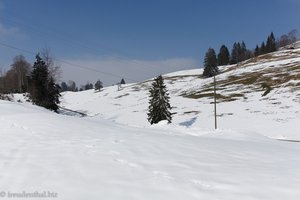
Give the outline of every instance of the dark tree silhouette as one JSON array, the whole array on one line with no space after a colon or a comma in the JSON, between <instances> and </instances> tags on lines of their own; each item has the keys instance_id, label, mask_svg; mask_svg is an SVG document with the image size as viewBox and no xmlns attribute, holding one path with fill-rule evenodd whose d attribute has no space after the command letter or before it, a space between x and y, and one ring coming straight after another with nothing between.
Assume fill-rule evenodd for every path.
<instances>
[{"instance_id":1,"label":"dark tree silhouette","mask_svg":"<svg viewBox=\"0 0 300 200\"><path fill-rule=\"evenodd\" d=\"M218 64L219 66L224 65L228 65L230 60L230 54L228 48L224 45L222 45L219 52L218 57Z\"/></svg>"},{"instance_id":2,"label":"dark tree silhouette","mask_svg":"<svg viewBox=\"0 0 300 200\"><path fill-rule=\"evenodd\" d=\"M103 83L99 80L94 84L95 91L96 90L100 91L103 87Z\"/></svg>"},{"instance_id":3,"label":"dark tree silhouette","mask_svg":"<svg viewBox=\"0 0 300 200\"><path fill-rule=\"evenodd\" d=\"M39 55L36 55L36 60L33 66L33 70L31 74L30 81L30 90L29 90L32 101L35 104L57 112L58 108L59 98L60 94L59 93L60 87L54 83L54 81L52 77L49 78L49 73L48 68L44 61L43 61Z\"/></svg>"},{"instance_id":4,"label":"dark tree silhouette","mask_svg":"<svg viewBox=\"0 0 300 200\"><path fill-rule=\"evenodd\" d=\"M154 124L159 122L163 120L167 120L169 124L170 123L171 123L172 118L170 113L171 107L169 101L169 96L167 92L167 89L164 83L163 77L161 75L156 78L155 78L149 91L150 95L149 106L147 116L148 114L148 120L150 124Z\"/></svg>"},{"instance_id":5,"label":"dark tree silhouette","mask_svg":"<svg viewBox=\"0 0 300 200\"><path fill-rule=\"evenodd\" d=\"M219 70L218 69L217 64L217 60L216 55L214 49L211 48L210 47L206 53L204 60L204 67L203 76L206 77L211 77L217 74Z\"/></svg>"}]
</instances>

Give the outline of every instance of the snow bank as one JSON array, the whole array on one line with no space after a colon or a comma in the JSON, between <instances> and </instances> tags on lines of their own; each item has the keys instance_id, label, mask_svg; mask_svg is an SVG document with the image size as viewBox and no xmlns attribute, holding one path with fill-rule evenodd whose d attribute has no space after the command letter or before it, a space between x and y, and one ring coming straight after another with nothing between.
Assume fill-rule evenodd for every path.
<instances>
[{"instance_id":1,"label":"snow bank","mask_svg":"<svg viewBox=\"0 0 300 200\"><path fill-rule=\"evenodd\" d=\"M30 105L0 101L0 138L1 142L0 151L0 194L31 192L41 192L45 191L57 194L56 199L68 200L103 199L145 200L188 199L226 200L239 199L255 200L266 199L300 199L299 187L300 183L300 144L276 141L248 132L225 130L212 131L204 130L196 136L175 128L171 129L164 129L165 125L160 125L149 128L142 128L130 127L93 117L82 118L59 115L37 107Z\"/></svg>"}]
</instances>

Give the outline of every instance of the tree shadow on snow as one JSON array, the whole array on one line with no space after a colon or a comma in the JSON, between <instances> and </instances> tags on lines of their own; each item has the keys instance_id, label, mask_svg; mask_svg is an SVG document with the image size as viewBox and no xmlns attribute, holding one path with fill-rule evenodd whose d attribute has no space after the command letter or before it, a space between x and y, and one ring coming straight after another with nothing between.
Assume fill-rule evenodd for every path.
<instances>
[{"instance_id":1,"label":"tree shadow on snow","mask_svg":"<svg viewBox=\"0 0 300 200\"><path fill-rule=\"evenodd\" d=\"M192 118L189 120L179 123L179 125L189 127L191 126L196 122L197 118L198 117L193 117L195 118Z\"/></svg>"}]
</instances>

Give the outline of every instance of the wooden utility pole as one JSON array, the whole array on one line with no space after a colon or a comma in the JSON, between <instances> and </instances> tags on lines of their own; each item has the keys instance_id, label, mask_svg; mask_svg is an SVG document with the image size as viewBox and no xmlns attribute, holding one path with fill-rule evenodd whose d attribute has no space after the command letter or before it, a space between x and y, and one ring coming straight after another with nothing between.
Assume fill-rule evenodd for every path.
<instances>
[{"instance_id":1,"label":"wooden utility pole","mask_svg":"<svg viewBox=\"0 0 300 200\"><path fill-rule=\"evenodd\" d=\"M216 79L214 74L214 110L215 124L215 129L217 129L217 118L216 103Z\"/></svg>"}]
</instances>

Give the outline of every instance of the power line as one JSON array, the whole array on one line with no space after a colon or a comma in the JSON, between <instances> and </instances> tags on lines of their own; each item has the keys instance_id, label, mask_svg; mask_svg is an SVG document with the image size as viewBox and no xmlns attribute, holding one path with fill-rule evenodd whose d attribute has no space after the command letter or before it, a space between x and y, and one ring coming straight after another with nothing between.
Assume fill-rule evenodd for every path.
<instances>
[{"instance_id":1,"label":"power line","mask_svg":"<svg viewBox=\"0 0 300 200\"><path fill-rule=\"evenodd\" d=\"M138 82L139 82L138 80L134 80L134 79L117 75L112 73L99 70L95 69L91 67L84 66L77 64L66 61L62 59L54 58L52 59L62 63L68 64L68 65L83 69L91 71L100 73L108 76L120 78L124 78L131 81ZM0 45L5 47L8 48L20 51L28 54L35 55L37 54L33 52L28 50L17 47L16 47L12 45L7 44L0 41Z\"/></svg>"},{"instance_id":2,"label":"power line","mask_svg":"<svg viewBox=\"0 0 300 200\"><path fill-rule=\"evenodd\" d=\"M32 24L29 25L21 22L19 21L13 20L6 17L5 18L5 19L15 24L16 24L27 27L27 28L31 29L34 33L42 35L47 35L53 37L53 36L57 38L59 40L63 41L64 43L68 43L75 47L77 45L82 47L97 54L97 53L99 50L100 49L105 52L116 54L114 53L120 54L124 54L120 52L120 51L106 47L105 47L102 45L97 44L97 46L99 49L97 48L97 49L89 45L78 42L78 40L73 39L69 37L64 36L63 34L57 33L57 31L48 31L51 30L51 28L46 28L49 30L47 31L41 30L39 25L39 28L35 28ZM142 66L149 71L149 69L152 69L153 65L147 64L136 60L132 60L130 61L137 64L140 66ZM125 59L130 59L129 57L125 56L111 56L111 57L116 59L116 61L121 63L120 60ZM140 67L139 70L141 69Z\"/></svg>"},{"instance_id":3,"label":"power line","mask_svg":"<svg viewBox=\"0 0 300 200\"><path fill-rule=\"evenodd\" d=\"M39 36L43 38L46 36L49 36L58 40L64 42L67 47L70 45L74 47L78 47L79 46L93 52L97 55L99 53L99 49L105 52L111 53L113 54L117 53L118 54L122 54L120 51L105 47L102 45L96 44L97 48L86 43L83 43L77 40L70 37L65 36L65 35L60 33L56 30L52 28L47 27L43 24L41 25L35 26L31 23L32 24L27 24L22 21L16 14L12 13L7 14L11 16L10 18L6 16L4 18L9 21L15 24L20 25L28 29L35 34L41 35ZM154 73L158 73L152 69L155 69L154 65L142 62L137 60L131 59L126 56L109 56L114 59L121 64L124 59L126 60L129 59L133 63L138 64L135 66L134 64L133 67L137 70L141 70L147 72L151 71ZM115 74L110 73L92 68L93 67L88 67L66 61L59 59L53 59L63 63L74 66L84 69L96 72L114 77L123 78L132 81L139 82L131 78L122 77ZM22 52L27 52L27 50L21 49L15 46L14 49L24 51ZM1 44L4 46L11 48L11 45ZM41 29L42 25L46 30ZM22 20L27 18L22 16ZM36 53L30 52L31 55ZM146 70L142 70L141 66Z\"/></svg>"},{"instance_id":4,"label":"power line","mask_svg":"<svg viewBox=\"0 0 300 200\"><path fill-rule=\"evenodd\" d=\"M60 59L55 58L53 59L59 62L63 63L76 67L83 69L89 70L91 71L98 72L102 74L118 78L124 78L131 81L138 82L140 81L136 80L135 80L131 78L120 76L112 73L106 72L99 70L89 67L84 66L77 64L73 63Z\"/></svg>"},{"instance_id":5,"label":"power line","mask_svg":"<svg viewBox=\"0 0 300 200\"><path fill-rule=\"evenodd\" d=\"M0 45L1 45L8 48L13 49L24 52L24 53L31 54L36 54L34 52L27 50L23 49L10 45L4 43L0 41Z\"/></svg>"}]
</instances>

